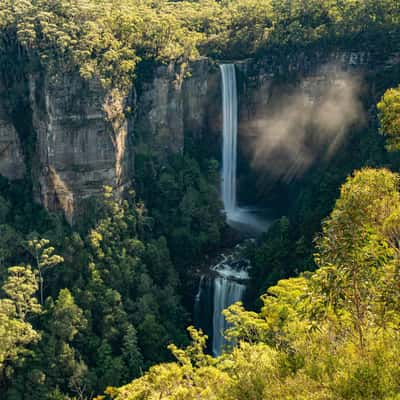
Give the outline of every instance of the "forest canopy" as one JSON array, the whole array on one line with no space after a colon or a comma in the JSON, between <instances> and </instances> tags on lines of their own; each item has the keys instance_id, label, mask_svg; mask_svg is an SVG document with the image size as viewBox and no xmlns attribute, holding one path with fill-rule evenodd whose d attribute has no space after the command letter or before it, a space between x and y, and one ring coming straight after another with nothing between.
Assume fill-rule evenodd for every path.
<instances>
[{"instance_id":1,"label":"forest canopy","mask_svg":"<svg viewBox=\"0 0 400 400\"><path fill-rule=\"evenodd\" d=\"M299 277L282 280L262 297L263 305L260 312L246 311L239 302L224 312L232 325L225 334L234 346L215 359L204 353L206 337L191 327L192 344L182 350L174 346L169 346L177 361L154 366L142 377L119 389L109 389L108 394L115 400L164 399L207 399L224 400L261 399L354 400L399 399L400 388L399 343L400 304L399 223L400 208L399 175L384 169L364 169L353 174L341 188L341 193L332 212L323 224L323 231L318 243L315 259L318 269L314 272L305 273Z\"/></svg>"},{"instance_id":2,"label":"forest canopy","mask_svg":"<svg viewBox=\"0 0 400 400\"><path fill-rule=\"evenodd\" d=\"M286 48L304 48L318 44L356 47L367 43L387 47L394 39L399 38L399 16L397 0L354 0L350 1L334 0L293 0L289 1L263 0L209 0L187 1L152 0L52 0L3 0L0 5L0 54L15 53L24 55L56 70L63 68L78 68L84 78L98 77L105 86L127 88L134 77L137 64L146 60L157 62L179 62L184 69L187 61L203 56L210 56L217 59L227 59L254 56L267 49Z\"/></svg>"}]
</instances>

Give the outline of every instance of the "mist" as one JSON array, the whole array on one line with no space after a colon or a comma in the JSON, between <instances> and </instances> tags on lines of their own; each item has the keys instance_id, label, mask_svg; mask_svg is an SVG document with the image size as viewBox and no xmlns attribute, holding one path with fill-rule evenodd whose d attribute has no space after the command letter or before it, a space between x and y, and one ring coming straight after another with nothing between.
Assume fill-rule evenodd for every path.
<instances>
[{"instance_id":1,"label":"mist","mask_svg":"<svg viewBox=\"0 0 400 400\"><path fill-rule=\"evenodd\" d=\"M334 65L326 65L315 76L306 78L297 85L297 89L283 93L275 93L267 109L261 110L257 113L260 117L253 121L251 128L253 139L252 148L253 166L258 169L265 170L269 176L286 181L302 176L317 160L328 160L334 156L351 128L359 127L364 122L364 111L360 100L361 84L361 78L344 71Z\"/></svg>"}]
</instances>

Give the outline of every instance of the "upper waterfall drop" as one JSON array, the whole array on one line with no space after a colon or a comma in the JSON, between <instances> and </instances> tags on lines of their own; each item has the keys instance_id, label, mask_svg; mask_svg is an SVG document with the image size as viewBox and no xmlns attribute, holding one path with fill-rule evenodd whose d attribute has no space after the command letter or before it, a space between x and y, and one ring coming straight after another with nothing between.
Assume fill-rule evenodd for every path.
<instances>
[{"instance_id":1,"label":"upper waterfall drop","mask_svg":"<svg viewBox=\"0 0 400 400\"><path fill-rule=\"evenodd\" d=\"M220 64L220 68L222 80L222 114L223 130L222 159L221 194L227 221L229 225L231 225L237 230L257 235L267 230L271 221L266 221L257 214L257 209L237 207L237 164L238 142L238 102L236 72L235 64Z\"/></svg>"},{"instance_id":2,"label":"upper waterfall drop","mask_svg":"<svg viewBox=\"0 0 400 400\"><path fill-rule=\"evenodd\" d=\"M223 103L222 107L223 115L223 140L222 163L222 175L221 188L223 204L228 220L232 219L236 209L236 187L237 153L238 114L237 88L235 64L222 64L220 67L222 78L222 95Z\"/></svg>"}]
</instances>

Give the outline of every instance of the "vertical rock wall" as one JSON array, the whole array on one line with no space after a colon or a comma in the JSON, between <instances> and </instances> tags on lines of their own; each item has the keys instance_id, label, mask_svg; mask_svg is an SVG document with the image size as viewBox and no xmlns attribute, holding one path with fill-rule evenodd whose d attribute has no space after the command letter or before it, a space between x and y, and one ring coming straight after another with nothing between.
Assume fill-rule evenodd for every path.
<instances>
[{"instance_id":1,"label":"vertical rock wall","mask_svg":"<svg viewBox=\"0 0 400 400\"><path fill-rule=\"evenodd\" d=\"M19 179L23 178L25 171L25 167L23 154L19 136L6 107L4 100L7 95L3 85L0 81L0 174L11 180Z\"/></svg>"},{"instance_id":2,"label":"vertical rock wall","mask_svg":"<svg viewBox=\"0 0 400 400\"><path fill-rule=\"evenodd\" d=\"M37 137L36 143L37 151L39 190L37 194L41 203L49 210L62 209L68 221L72 223L74 216L79 214L79 203L82 199L100 194L104 185L119 188L124 185L129 158L129 154L126 150L127 121L123 118L114 122L112 113L122 110L121 100L110 99L97 81L83 81L78 75L64 75L56 77L40 74L29 76L30 102L32 111L33 127Z\"/></svg>"},{"instance_id":3,"label":"vertical rock wall","mask_svg":"<svg viewBox=\"0 0 400 400\"><path fill-rule=\"evenodd\" d=\"M134 178L134 155L142 153L165 160L169 154L193 152L199 157L220 157L221 133L221 82L218 66L206 58L190 64L183 74L180 67L174 65L153 67L141 71L130 96L124 100L111 96L95 81L84 81L76 74L53 76L45 73L27 74L24 92L14 94L25 97L22 103L29 108L29 116L10 114L4 89L0 83L0 174L12 179L22 178L25 172L32 177L37 200L50 210L62 210L71 223L80 210L80 201L91 196L98 196L105 184L120 190ZM237 63L237 72L239 92L239 185L254 197L257 188L252 186L256 181L251 163L253 143L260 131L258 124L265 112L284 91L295 88L302 82L302 89L312 97L328 78L319 67L329 62L360 72L368 81L366 97L373 103L395 78L383 83L382 76L396 75L400 61L398 55L381 58L362 53L337 53L328 54L318 53L268 57L257 60L245 60ZM31 142L35 144L28 158L24 146ZM21 126L15 123L15 118L28 118ZM26 141L27 135L34 135L34 140ZM123 111L129 110L126 118Z\"/></svg>"},{"instance_id":4,"label":"vertical rock wall","mask_svg":"<svg viewBox=\"0 0 400 400\"><path fill-rule=\"evenodd\" d=\"M212 104L215 97L219 98L218 75L212 73L213 68L206 58L192 64L184 74L175 66L161 66L152 71L149 80L139 80L133 95L123 99L114 97L105 91L97 81L84 81L76 74L62 74L55 76L45 73L27 74L26 90L22 94L15 90L15 96L24 96L23 103L29 106L30 116L17 116L26 119L24 126L30 125L26 132L18 132L12 123L6 108L0 97L0 174L12 179L22 178L25 170L30 174L34 182L36 200L52 211L62 210L70 224L80 211L80 201L91 196L98 196L106 184L119 190L129 183L134 171L133 161L135 153L144 151L164 160L169 154L182 153L189 137L194 141L200 141L211 131L217 132L219 110ZM34 136L33 156L28 160L24 160L20 138L30 134ZM132 109L126 119L124 112L128 109ZM219 136L215 133L213 141L219 140Z\"/></svg>"},{"instance_id":5,"label":"vertical rock wall","mask_svg":"<svg viewBox=\"0 0 400 400\"><path fill-rule=\"evenodd\" d=\"M136 152L149 152L161 158L165 158L168 154L183 152L190 142L197 144L203 140L213 145L219 139L217 134L220 123L220 108L219 75L218 68L212 65L208 59L202 59L191 64L187 70L183 72L177 67L172 65L159 67L154 70L150 79L139 81L136 90L137 95L135 120L132 124Z\"/></svg>"}]
</instances>

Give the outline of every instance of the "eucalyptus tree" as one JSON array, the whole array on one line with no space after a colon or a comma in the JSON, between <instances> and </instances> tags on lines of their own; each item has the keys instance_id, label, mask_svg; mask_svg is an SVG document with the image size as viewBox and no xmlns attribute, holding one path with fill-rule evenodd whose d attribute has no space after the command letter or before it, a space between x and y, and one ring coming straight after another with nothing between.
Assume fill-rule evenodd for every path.
<instances>
[{"instance_id":1,"label":"eucalyptus tree","mask_svg":"<svg viewBox=\"0 0 400 400\"><path fill-rule=\"evenodd\" d=\"M0 299L0 386L5 383L6 379L10 377L13 371L13 365L17 360L21 361L25 355L29 352L28 348L29 344L36 342L40 339L40 334L35 330L30 321L30 317L41 312L41 307L35 296L38 289L38 281L35 273L30 267L17 266L8 268L8 276L2 287L5 296Z\"/></svg>"},{"instance_id":2,"label":"eucalyptus tree","mask_svg":"<svg viewBox=\"0 0 400 400\"><path fill-rule=\"evenodd\" d=\"M381 126L380 131L386 137L387 141L386 148L390 151L396 151L400 150L400 85L398 88L388 89L383 96L381 100L378 104L378 114Z\"/></svg>"},{"instance_id":3,"label":"eucalyptus tree","mask_svg":"<svg viewBox=\"0 0 400 400\"><path fill-rule=\"evenodd\" d=\"M55 254L55 248L49 245L50 241L47 239L42 239L34 238L27 241L27 248L31 254L35 262L34 267L37 269L39 277L40 298L40 302L43 306L44 300L44 275L48 270L64 261L63 257Z\"/></svg>"}]
</instances>

